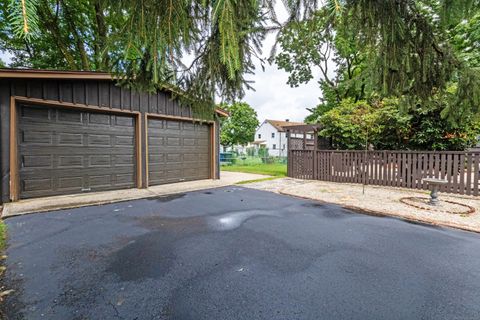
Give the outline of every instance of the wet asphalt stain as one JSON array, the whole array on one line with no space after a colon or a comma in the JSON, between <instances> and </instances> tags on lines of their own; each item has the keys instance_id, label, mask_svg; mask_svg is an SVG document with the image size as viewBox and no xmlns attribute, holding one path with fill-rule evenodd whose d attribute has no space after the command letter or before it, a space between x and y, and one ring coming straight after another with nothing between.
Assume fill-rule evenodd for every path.
<instances>
[{"instance_id":1,"label":"wet asphalt stain","mask_svg":"<svg viewBox=\"0 0 480 320\"><path fill-rule=\"evenodd\" d=\"M105 272L113 273L117 275L121 281L132 281L141 280L147 278L159 278L165 275L170 269L177 257L174 250L174 245L178 237L170 232L164 233L160 231L146 233L131 239L130 243L113 254L107 267Z\"/></svg>"},{"instance_id":2,"label":"wet asphalt stain","mask_svg":"<svg viewBox=\"0 0 480 320\"><path fill-rule=\"evenodd\" d=\"M309 208L325 208L326 206L326 204L315 202L306 202L308 203L304 203L300 206L304 207Z\"/></svg>"},{"instance_id":3,"label":"wet asphalt stain","mask_svg":"<svg viewBox=\"0 0 480 320\"><path fill-rule=\"evenodd\" d=\"M131 218L136 224L150 230L145 234L131 238L127 244L112 255L106 271L117 275L121 281L136 281L148 278L157 279L165 276L179 258L174 250L178 242L201 235L207 235L220 232L225 233L221 242L228 247L247 247L248 251L240 250L234 254L241 254L251 255L256 259L262 259L268 256L268 252L277 252L279 257L287 257L279 261L267 258L264 262L279 270L286 272L295 268L288 263L293 263L300 270L304 269L311 262L314 257L310 257L300 250L291 248L280 239L241 228L248 221L263 217L274 218L281 218L290 215L299 210L298 205L290 206L290 213L282 214L277 210L263 210L233 211L211 216L183 217L174 218L170 217L155 216L137 217ZM238 240L231 244L231 238ZM318 253L313 256L321 255L324 253ZM264 241L268 238L268 245ZM213 253L209 252L205 254L211 255ZM262 242L262 246L257 245Z\"/></svg>"},{"instance_id":4,"label":"wet asphalt stain","mask_svg":"<svg viewBox=\"0 0 480 320\"><path fill-rule=\"evenodd\" d=\"M147 198L148 200L155 201L153 200L164 203L179 199L183 198L187 195L185 193L182 193L178 194L162 196L159 196Z\"/></svg>"},{"instance_id":5,"label":"wet asphalt stain","mask_svg":"<svg viewBox=\"0 0 480 320\"><path fill-rule=\"evenodd\" d=\"M429 224L422 222L419 221L407 220L405 218L404 222L411 224L420 226L428 228L440 230L444 228L443 227L436 225Z\"/></svg>"}]
</instances>

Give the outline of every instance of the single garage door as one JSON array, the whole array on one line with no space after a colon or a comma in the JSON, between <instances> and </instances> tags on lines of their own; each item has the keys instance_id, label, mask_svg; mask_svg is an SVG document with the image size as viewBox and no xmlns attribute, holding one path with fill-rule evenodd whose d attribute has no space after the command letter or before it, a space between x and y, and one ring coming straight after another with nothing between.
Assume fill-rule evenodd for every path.
<instances>
[{"instance_id":1,"label":"single garage door","mask_svg":"<svg viewBox=\"0 0 480 320\"><path fill-rule=\"evenodd\" d=\"M156 185L181 181L206 179L210 178L210 129L209 125L197 123L149 118L148 123L148 163L149 185Z\"/></svg>"},{"instance_id":2,"label":"single garage door","mask_svg":"<svg viewBox=\"0 0 480 320\"><path fill-rule=\"evenodd\" d=\"M110 190L135 187L135 121L133 117L128 116L89 112L40 106L20 105L18 112L18 138L20 193L20 198L27 198L94 191Z\"/></svg>"}]
</instances>

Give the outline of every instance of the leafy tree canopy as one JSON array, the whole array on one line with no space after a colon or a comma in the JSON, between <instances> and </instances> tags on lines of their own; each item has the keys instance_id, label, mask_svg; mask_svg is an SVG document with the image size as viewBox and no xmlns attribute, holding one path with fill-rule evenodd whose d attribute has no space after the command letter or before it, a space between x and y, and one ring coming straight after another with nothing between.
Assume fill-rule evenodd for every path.
<instances>
[{"instance_id":1,"label":"leafy tree canopy","mask_svg":"<svg viewBox=\"0 0 480 320\"><path fill-rule=\"evenodd\" d=\"M256 111L248 104L244 102L237 102L230 105L222 105L223 108L229 112L230 116L222 121L221 126L221 130L220 143L225 146L240 145L245 145L254 140L255 131L259 124Z\"/></svg>"},{"instance_id":2,"label":"leafy tree canopy","mask_svg":"<svg viewBox=\"0 0 480 320\"><path fill-rule=\"evenodd\" d=\"M290 73L289 82L293 87L313 79L313 70L320 69L319 83L323 93L321 108L330 109L345 98L364 99L393 96L402 98L404 104L412 108L433 103L437 93L447 92L455 83L455 103L442 112L453 121L461 121L458 115L479 112L480 87L476 86L480 79L480 71L478 63L480 26L479 21L480 5L478 1L467 0L455 1L410 0L394 1L354 0L348 1L335 1L330 5L314 12L303 19L291 21L280 34L278 39L282 52L274 58L279 66ZM333 71L328 69L332 64L337 68Z\"/></svg>"},{"instance_id":3,"label":"leafy tree canopy","mask_svg":"<svg viewBox=\"0 0 480 320\"><path fill-rule=\"evenodd\" d=\"M280 2L273 0L140 0L11 0L0 3L0 45L15 54L14 65L49 68L84 70L105 70L125 75L124 84L152 89L166 86L179 88L187 92L185 101L206 101L207 103L190 103L193 107L201 109L208 105L212 106L215 94L225 100L233 100L241 96L249 85L244 76L253 71L253 59L261 53L261 43L267 32L276 31L283 48L291 56L299 58L299 63L288 63L289 56L279 55L278 61L286 69L291 68L293 83L305 81L310 77L308 64L321 65L330 57L340 60L332 77L327 69L322 79L336 100L354 96L356 100L367 98L373 87L380 96L406 97L410 106L429 102L435 93L445 91L453 80L457 83L455 110L448 114L477 112L479 95L478 74L454 48L469 48L469 42L476 45L475 38L452 40L455 28L476 14L480 5L480 0L285 0ZM278 21L275 10L277 4L283 4L289 14L287 21ZM303 46L305 53L301 55L298 49L288 52L288 46ZM463 27L470 29L476 26L467 24ZM461 25L457 31L463 33Z\"/></svg>"}]
</instances>

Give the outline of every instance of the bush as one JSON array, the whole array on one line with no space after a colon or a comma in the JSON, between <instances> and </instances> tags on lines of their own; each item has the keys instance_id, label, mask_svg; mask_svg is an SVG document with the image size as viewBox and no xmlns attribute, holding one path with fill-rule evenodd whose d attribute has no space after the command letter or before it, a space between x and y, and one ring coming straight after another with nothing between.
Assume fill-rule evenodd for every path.
<instances>
[{"instance_id":1,"label":"bush","mask_svg":"<svg viewBox=\"0 0 480 320\"><path fill-rule=\"evenodd\" d=\"M338 106L325 113L320 120L323 128L320 132L321 136L331 138L334 148L355 150L366 149L366 144L376 150L464 150L475 145L479 134L479 121L471 117L464 117L460 124L456 125L447 119L443 118L441 114L445 107L447 99L439 97L434 104L419 106L414 110L402 110L398 99L392 99L374 100L370 102L362 100L355 102L351 99L343 99Z\"/></svg>"}]
</instances>

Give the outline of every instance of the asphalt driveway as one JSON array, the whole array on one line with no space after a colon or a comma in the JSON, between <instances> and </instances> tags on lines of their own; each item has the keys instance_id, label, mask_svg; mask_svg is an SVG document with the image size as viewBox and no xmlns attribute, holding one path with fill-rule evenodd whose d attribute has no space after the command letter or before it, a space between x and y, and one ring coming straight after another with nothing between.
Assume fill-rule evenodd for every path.
<instances>
[{"instance_id":1,"label":"asphalt driveway","mask_svg":"<svg viewBox=\"0 0 480 320\"><path fill-rule=\"evenodd\" d=\"M6 299L3 308L9 319L222 319L286 319L480 319L480 238L478 234L414 224L399 220L358 214L337 207L246 188L226 187L173 196L15 217L6 220L9 233L7 272L4 282L17 291Z\"/></svg>"}]
</instances>

